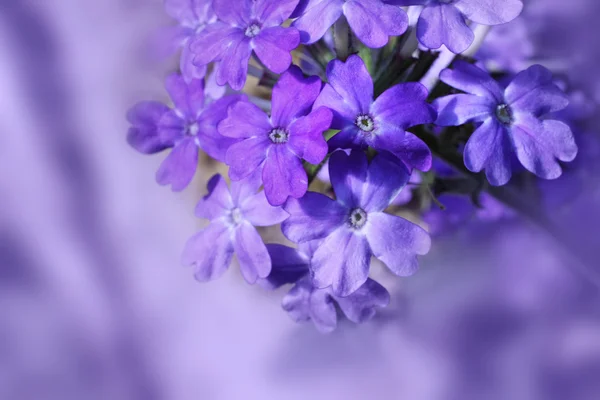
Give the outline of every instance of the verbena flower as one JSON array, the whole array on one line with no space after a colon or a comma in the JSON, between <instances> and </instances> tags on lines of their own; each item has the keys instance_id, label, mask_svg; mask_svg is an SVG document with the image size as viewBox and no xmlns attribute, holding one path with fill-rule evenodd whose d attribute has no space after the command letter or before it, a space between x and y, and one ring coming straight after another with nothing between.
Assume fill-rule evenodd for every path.
<instances>
[{"instance_id":1,"label":"verbena flower","mask_svg":"<svg viewBox=\"0 0 600 400\"><path fill-rule=\"evenodd\" d=\"M387 265L395 275L404 276L414 273L418 266L417 255L427 254L430 247L430 236L420 227L400 217L382 213L408 181L410 172L394 158L385 154L378 154L369 165L365 153L355 150L349 156L343 151L335 151L329 160L330 176L336 200L319 193L309 192L300 199L290 199L283 208L291 215L282 225L282 231L289 240L298 243L322 239L312 258L313 285L318 288L332 287L335 296L348 296L360 288L368 278L371 256L375 256Z\"/></svg>"},{"instance_id":2,"label":"verbena flower","mask_svg":"<svg viewBox=\"0 0 600 400\"><path fill-rule=\"evenodd\" d=\"M509 22L514 19L521 13L523 5L521 0L389 0L390 3L403 6L417 5L424 6L417 23L417 36L422 45L431 49L437 49L444 45L452 52L458 54L468 49L474 40L474 34L471 27L467 24L467 20L484 25L497 25Z\"/></svg>"},{"instance_id":3,"label":"verbena flower","mask_svg":"<svg viewBox=\"0 0 600 400\"><path fill-rule=\"evenodd\" d=\"M213 11L212 6L212 0L165 0L165 10L170 16L179 22L179 25L167 29L160 33L165 36L163 40L166 41L172 52L181 49L180 65L181 74L188 83L193 79L202 79L206 74L206 65L198 66L193 64L193 55L189 46L194 37L202 32L208 23L216 22L216 16Z\"/></svg>"},{"instance_id":4,"label":"verbena flower","mask_svg":"<svg viewBox=\"0 0 600 400\"><path fill-rule=\"evenodd\" d=\"M346 297L335 296L330 288L318 289L313 286L309 271L312 255L316 247L317 242L310 242L299 245L298 249L276 244L266 244L272 261L272 270L269 276L261 283L269 289L274 289L286 284L295 284L283 299L282 306L294 320L298 322L311 320L319 331L327 333L333 331L337 325L336 303L349 320L356 323L362 323L372 318L376 312L376 308L382 308L389 304L390 296L386 289L374 280L368 279L358 290Z\"/></svg>"},{"instance_id":5,"label":"verbena flower","mask_svg":"<svg viewBox=\"0 0 600 400\"><path fill-rule=\"evenodd\" d=\"M397 36L403 34L408 26L408 16L401 8L387 4L381 0L308 0L301 3L296 13L300 17L292 24L300 31L302 43L311 44L322 38L330 27L343 15L348 21L349 26L357 37L367 46L373 48L380 48L387 44L390 36Z\"/></svg>"},{"instance_id":6,"label":"verbena flower","mask_svg":"<svg viewBox=\"0 0 600 400\"><path fill-rule=\"evenodd\" d=\"M354 54L345 63L338 60L331 61L327 67L328 82L314 104L314 108L325 107L332 109L334 116L331 128L342 130L328 141L330 149L347 148L361 149L369 146L381 151L389 151L399 158L410 168L415 168L424 171L431 167L431 152L427 145L413 134L406 131L409 127L434 122L436 117L435 111L426 101L429 91L421 84L416 82L399 84L388 89L375 100L373 82L362 59Z\"/></svg>"},{"instance_id":7,"label":"verbena flower","mask_svg":"<svg viewBox=\"0 0 600 400\"><path fill-rule=\"evenodd\" d=\"M322 133L329 128L332 118L331 111L323 107L311 112L311 108L322 87L322 81L316 76L305 78L300 69L294 66L283 75L273 89L272 100L272 113L270 117L258 107L248 102L239 102L229 110L228 117L219 124L219 133L242 141L230 147L226 155L226 162L230 167L230 178L235 181L242 179L260 169L267 198L272 205L282 205L290 196L297 198L305 194L308 187L308 179L302 163L302 159L314 164L320 163L327 155L327 145Z\"/></svg>"},{"instance_id":8,"label":"verbena flower","mask_svg":"<svg viewBox=\"0 0 600 400\"><path fill-rule=\"evenodd\" d=\"M203 150L210 156L219 161L224 161L227 148L237 140L223 137L217 132L217 124L226 117L228 107L235 103L246 99L246 95L236 95L226 96L207 105L204 93L204 80L192 80L188 85L179 74L172 74L166 78L166 87L174 104L173 109L156 102L145 102L135 106L128 112L128 119L133 126L128 132L128 141L135 148L144 153L154 153L169 148L173 149L161 165L156 175L157 182L162 185L171 185L174 191L180 191L187 187L193 178L198 164L199 149Z\"/></svg>"},{"instance_id":9,"label":"verbena flower","mask_svg":"<svg viewBox=\"0 0 600 400\"><path fill-rule=\"evenodd\" d=\"M195 277L200 281L208 281L220 277L229 267L233 255L235 252L243 276L248 283L255 283L257 279L267 277L271 270L271 261L264 243L254 227L275 225L287 218L287 213L278 207L272 207L267 202L263 191L257 193L261 181L254 176L240 182L232 182L230 192L225 181L220 175L214 175L207 185L209 192L196 206L196 216L210 220L210 225L188 239L182 258L184 265L195 265Z\"/></svg>"},{"instance_id":10,"label":"verbena flower","mask_svg":"<svg viewBox=\"0 0 600 400\"><path fill-rule=\"evenodd\" d=\"M535 65L519 73L504 90L486 71L462 61L455 63L453 70L447 69L440 74L440 79L449 85L467 93L452 95L437 99L434 104L438 110L439 114L436 124L443 126L457 126L469 122L481 124L469 139L464 150L465 165L470 171L477 172L484 170L490 183L497 186L508 182L512 174L512 165L513 153L526 169L544 179L555 179L561 175L562 169L558 160L566 162L573 160L578 152L571 130L568 125L560 121L544 118L547 114L563 109L568 105L568 98L553 82L551 72L539 65Z\"/></svg>"},{"instance_id":11,"label":"verbena flower","mask_svg":"<svg viewBox=\"0 0 600 400\"><path fill-rule=\"evenodd\" d=\"M233 89L238 90L242 89L245 83L248 69L248 64L253 51L261 62L269 69L276 73L282 73L288 69L292 61L291 51L299 45L300 41L299 32L294 28L285 28L280 25L290 17L299 0L213 0L213 8L219 20L209 25L201 34L197 35L191 44L191 49L195 54L194 63L199 66L206 65L214 61L221 61L216 67L217 73L217 81L219 85L229 84Z\"/></svg>"}]
</instances>

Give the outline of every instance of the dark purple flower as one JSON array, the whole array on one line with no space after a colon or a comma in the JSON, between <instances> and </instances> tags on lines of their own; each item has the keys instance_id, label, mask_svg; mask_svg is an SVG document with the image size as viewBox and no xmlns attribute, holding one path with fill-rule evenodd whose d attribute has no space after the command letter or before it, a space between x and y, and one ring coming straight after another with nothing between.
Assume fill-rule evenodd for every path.
<instances>
[{"instance_id":1,"label":"dark purple flower","mask_svg":"<svg viewBox=\"0 0 600 400\"><path fill-rule=\"evenodd\" d=\"M164 39L172 52L181 49L180 67L181 73L188 84L193 79L202 79L206 74L206 66L197 66L193 64L193 54L190 49L190 44L194 37L203 31L206 25L216 21L216 16L213 11L212 6L212 0L165 0L165 10L170 16L179 22L179 25L167 29L161 32L165 37Z\"/></svg>"},{"instance_id":2,"label":"dark purple flower","mask_svg":"<svg viewBox=\"0 0 600 400\"><path fill-rule=\"evenodd\" d=\"M313 286L309 271L312 254L316 248L316 242L301 243L297 249L277 244L266 244L272 261L272 270L270 275L264 280L263 285L271 289L277 288L285 284L295 284L284 298L282 306L294 320L298 322L312 320L318 330L325 333L333 331L337 325L336 303L347 318L351 321L357 323L365 322L374 316L378 307L384 307L389 304L390 296L386 289L374 280L369 279L357 290L347 297L340 297L335 295L330 288L318 289Z\"/></svg>"},{"instance_id":3,"label":"dark purple flower","mask_svg":"<svg viewBox=\"0 0 600 400\"><path fill-rule=\"evenodd\" d=\"M228 108L233 104L246 99L244 95L227 96L206 105L203 80L192 80L188 85L180 75L173 74L166 78L166 87L174 104L173 110L159 102L143 102L133 107L128 114L128 120L132 125L128 133L128 141L132 147L143 153L155 153L168 148L172 150L160 167L156 175L157 182L162 185L171 185L174 191L182 191L191 181L197 168L199 147L216 160L224 161L227 148L237 140L220 136L217 130L217 124L226 117Z\"/></svg>"},{"instance_id":4,"label":"dark purple flower","mask_svg":"<svg viewBox=\"0 0 600 400\"><path fill-rule=\"evenodd\" d=\"M195 277L200 281L208 281L220 277L227 269L235 252L243 276L248 283L255 283L257 279L267 277L271 270L271 261L266 247L254 226L268 226L280 223L288 216L281 208L269 206L263 191L257 193L261 181L256 177L251 177L243 181L232 183L230 192L224 179L219 175L215 175L207 184L209 192L196 206L196 216L212 221L208 226L190 238L186 244L182 259L184 265L195 265Z\"/></svg>"},{"instance_id":5,"label":"dark purple flower","mask_svg":"<svg viewBox=\"0 0 600 400\"><path fill-rule=\"evenodd\" d=\"M361 149L370 146L378 150L391 152L404 162L410 169L415 168L424 171L430 169L432 159L430 150L427 145L413 134L406 131L407 128L435 121L435 110L426 102L428 90L420 83L403 83L390 88L373 101L373 82L362 59L354 54L345 63L338 60L331 61L327 68L328 83L324 88L314 104L314 108L324 106L332 110L334 114L332 128L342 130L328 141L330 149L343 148L352 148Z\"/></svg>"},{"instance_id":6,"label":"dark purple flower","mask_svg":"<svg viewBox=\"0 0 600 400\"><path fill-rule=\"evenodd\" d=\"M271 118L258 107L248 102L239 102L229 110L228 117L219 124L219 132L223 135L242 140L229 148L226 155L226 162L230 167L229 173L232 180L236 181L244 178L258 169L262 169L262 177L267 198L272 205L282 205L288 197L299 198L307 192L308 180L302 164L302 159L314 164L320 163L327 155L327 145L322 133L329 128L333 114L325 107L310 112L311 108L322 87L322 81L316 76L305 78L299 68L294 66L285 73L274 87L272 97L272 113Z\"/></svg>"},{"instance_id":7,"label":"dark purple flower","mask_svg":"<svg viewBox=\"0 0 600 400\"><path fill-rule=\"evenodd\" d=\"M474 33L467 23L467 20L483 25L497 25L506 23L514 19L521 13L523 5L521 0L388 0L391 3L403 6L418 5L424 6L417 23L417 36L422 45L431 49L437 49L444 45L452 52L458 54L468 49L474 40Z\"/></svg>"},{"instance_id":8,"label":"dark purple flower","mask_svg":"<svg viewBox=\"0 0 600 400\"><path fill-rule=\"evenodd\" d=\"M526 169L544 179L555 179L561 175L562 170L558 160L565 162L572 161L578 152L570 127L561 121L544 118L547 114L563 109L569 104L565 94L553 83L550 71L539 65L535 65L519 73L504 90L486 71L465 62L456 62L453 70L447 69L440 74L441 81L467 93L447 96L434 101L439 113L436 124L443 126L457 126L469 122L481 124L469 139L464 150L465 165L470 171L479 172L484 169L489 182L496 186L507 184L512 174L513 152L519 161Z\"/></svg>"},{"instance_id":9,"label":"dark purple flower","mask_svg":"<svg viewBox=\"0 0 600 400\"><path fill-rule=\"evenodd\" d=\"M335 151L330 159L330 178L337 200L333 200L323 194L310 192L300 199L289 199L284 208L291 216L282 225L282 231L289 240L298 243L322 239L312 258L313 285L318 288L331 287L336 296L349 296L366 282L370 267L370 260L373 255L386 264L391 271L400 276L413 274L418 266L417 255L427 254L430 247L430 238L426 231L403 218L383 213L407 182L410 176L409 170L386 153L377 155L369 166L364 152L354 150L349 156L343 151Z\"/></svg>"},{"instance_id":10,"label":"dark purple flower","mask_svg":"<svg viewBox=\"0 0 600 400\"><path fill-rule=\"evenodd\" d=\"M403 34L408 26L408 18L406 12L400 8L389 4L381 0L308 0L301 4L297 12L298 18L293 25L300 31L302 43L311 44L322 38L330 27L344 14L350 27L357 37L367 46L373 48L380 48L387 44L390 36L397 36Z\"/></svg>"},{"instance_id":11,"label":"dark purple flower","mask_svg":"<svg viewBox=\"0 0 600 400\"><path fill-rule=\"evenodd\" d=\"M292 57L290 52L298 46L300 42L299 32L294 28L285 28L280 25L288 19L298 4L298 0L213 0L213 8L219 20L218 22L208 25L202 33L196 36L191 45L191 49L195 54L194 63L200 67L214 61L221 61L216 67L217 71L217 81L219 85L229 84L234 90L241 90L245 84L249 60L253 51L260 60L267 68L276 73L282 73L287 70L292 62Z\"/></svg>"}]
</instances>

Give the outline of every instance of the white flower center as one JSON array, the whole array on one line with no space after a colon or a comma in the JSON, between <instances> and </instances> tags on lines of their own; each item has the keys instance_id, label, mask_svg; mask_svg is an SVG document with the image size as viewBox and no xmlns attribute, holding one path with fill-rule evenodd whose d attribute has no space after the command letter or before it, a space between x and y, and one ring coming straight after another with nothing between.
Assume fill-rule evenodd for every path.
<instances>
[{"instance_id":1,"label":"white flower center","mask_svg":"<svg viewBox=\"0 0 600 400\"><path fill-rule=\"evenodd\" d=\"M352 228L357 230L360 229L366 224L367 220L367 214L363 209L359 208L354 208L356 209L351 210L348 217L348 223Z\"/></svg>"},{"instance_id":2,"label":"white flower center","mask_svg":"<svg viewBox=\"0 0 600 400\"><path fill-rule=\"evenodd\" d=\"M373 119L370 115L364 114L358 115L355 121L355 124L358 128L364 132L370 133L371 132L375 129L375 124Z\"/></svg>"},{"instance_id":3,"label":"white flower center","mask_svg":"<svg viewBox=\"0 0 600 400\"><path fill-rule=\"evenodd\" d=\"M289 137L289 132L286 130L282 128L276 128L269 132L269 139L275 144L280 144L285 143L288 141Z\"/></svg>"},{"instance_id":4,"label":"white flower center","mask_svg":"<svg viewBox=\"0 0 600 400\"><path fill-rule=\"evenodd\" d=\"M188 135L193 136L197 136L197 135L199 132L199 127L197 123L195 122L189 125L188 126L186 131Z\"/></svg>"},{"instance_id":5,"label":"white flower center","mask_svg":"<svg viewBox=\"0 0 600 400\"><path fill-rule=\"evenodd\" d=\"M497 106L496 111L496 116L499 121L504 125L508 125L512 124L513 120L513 114L511 108L506 104L502 104Z\"/></svg>"},{"instance_id":6,"label":"white flower center","mask_svg":"<svg viewBox=\"0 0 600 400\"><path fill-rule=\"evenodd\" d=\"M251 24L246 28L245 32L245 36L252 38L256 37L260 32L261 30L261 26L260 24L255 22Z\"/></svg>"},{"instance_id":7,"label":"white flower center","mask_svg":"<svg viewBox=\"0 0 600 400\"><path fill-rule=\"evenodd\" d=\"M234 226L238 226L243 220L243 216L241 211L239 208L235 208L230 211L229 218L229 222Z\"/></svg>"}]
</instances>

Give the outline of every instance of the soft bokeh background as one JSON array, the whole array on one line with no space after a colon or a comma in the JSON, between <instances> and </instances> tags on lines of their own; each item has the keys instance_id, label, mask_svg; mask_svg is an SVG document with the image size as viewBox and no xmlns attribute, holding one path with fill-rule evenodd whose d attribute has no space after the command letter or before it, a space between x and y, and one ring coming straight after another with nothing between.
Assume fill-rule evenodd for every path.
<instances>
[{"instance_id":1,"label":"soft bokeh background","mask_svg":"<svg viewBox=\"0 0 600 400\"><path fill-rule=\"evenodd\" d=\"M178 264L183 243L201 224L193 215L194 204L203 193L203 175L185 193L175 194L155 183L154 174L164 155L140 156L125 144L125 110L141 99L163 99L162 80L170 65L160 65L151 57L147 38L159 27L168 23L160 0L0 0L0 400L133 399L400 399L423 400L484 399L596 400L600 398L600 245L597 122L579 123L580 160L560 180L543 187L551 195L546 205L562 229L580 245L574 255L540 230L515 216L493 221L459 217L439 236L415 277L383 280L393 296L393 303L373 321L361 326L343 322L334 334L320 335L311 324L297 325L279 308L283 292L269 293L245 284L234 267L219 281L201 285L193 280L191 271ZM584 93L571 112L595 111L591 98L600 99L598 72L598 5L596 0L533 0L522 19L507 26L496 45L546 63ZM530 42L501 42L524 33Z\"/></svg>"}]
</instances>

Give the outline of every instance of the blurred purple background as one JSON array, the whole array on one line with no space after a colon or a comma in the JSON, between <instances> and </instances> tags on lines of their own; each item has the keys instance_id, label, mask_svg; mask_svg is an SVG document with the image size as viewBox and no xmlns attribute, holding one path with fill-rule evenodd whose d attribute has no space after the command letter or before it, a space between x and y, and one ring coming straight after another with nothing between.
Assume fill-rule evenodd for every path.
<instances>
[{"instance_id":1,"label":"blurred purple background","mask_svg":"<svg viewBox=\"0 0 600 400\"><path fill-rule=\"evenodd\" d=\"M572 255L542 231L512 215L498 220L463 218L435 240L433 250L414 277L395 280L381 272L380 280L392 293L392 304L372 321L359 327L345 321L334 334L320 335L311 324L296 325L279 307L283 291L269 293L245 284L234 267L221 280L201 285L178 263L182 245L202 223L193 216L194 205L203 192L203 178L179 195L157 185L153 176L163 156L142 157L126 145L126 109L141 99L163 99L162 80L169 66L158 67L149 52L149 37L168 22L160 0L2 0L0 4L0 389L0 400L132 399L253 399L600 400L600 231L600 168L597 120L577 121L581 158L559 180L541 187L549 194L547 207L563 231L581 246ZM533 0L522 19L502 28L516 40L496 43L498 51L511 51L524 44L522 34L531 42L522 52L554 69L569 82L571 91L583 90L581 103L575 102L570 112L596 116L592 98L600 99L598 30L599 6L597 0Z\"/></svg>"}]
</instances>

